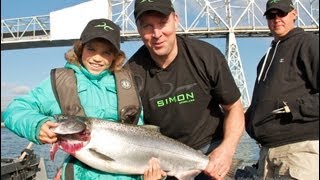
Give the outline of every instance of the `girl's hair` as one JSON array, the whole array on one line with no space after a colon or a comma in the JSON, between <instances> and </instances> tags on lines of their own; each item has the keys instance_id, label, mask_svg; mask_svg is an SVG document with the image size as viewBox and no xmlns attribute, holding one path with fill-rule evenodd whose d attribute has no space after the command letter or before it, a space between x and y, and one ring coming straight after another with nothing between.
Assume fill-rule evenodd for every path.
<instances>
[{"instance_id":1,"label":"girl's hair","mask_svg":"<svg viewBox=\"0 0 320 180\"><path fill-rule=\"evenodd\" d=\"M84 46L84 44L79 40L78 40L73 44L73 48L72 48L65 53L65 59L70 63L80 66L82 65L82 54ZM126 57L124 52L120 50L118 53L114 47L113 51L115 59L113 61L109 69L111 72L118 71L121 69Z\"/></svg>"}]
</instances>

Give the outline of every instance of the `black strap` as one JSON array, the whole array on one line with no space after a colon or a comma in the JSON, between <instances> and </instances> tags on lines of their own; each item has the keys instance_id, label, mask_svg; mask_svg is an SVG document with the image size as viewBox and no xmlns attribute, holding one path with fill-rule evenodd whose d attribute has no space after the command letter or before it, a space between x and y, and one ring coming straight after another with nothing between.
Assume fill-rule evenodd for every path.
<instances>
[{"instance_id":1,"label":"black strap","mask_svg":"<svg viewBox=\"0 0 320 180\"><path fill-rule=\"evenodd\" d=\"M81 116L85 116L85 113L79 99L78 94L76 83L76 79L74 73L72 69L60 68L56 68L51 70L51 80L52 88L62 112L62 114L74 115Z\"/></svg>"},{"instance_id":2,"label":"black strap","mask_svg":"<svg viewBox=\"0 0 320 180\"><path fill-rule=\"evenodd\" d=\"M54 68L56 69L52 69L50 73L51 77L51 82L53 90L53 91L63 114L82 116L86 116L82 107L78 95L76 79L73 70L64 68ZM73 166L76 160L72 155L65 168L65 180L74 180L74 168Z\"/></svg>"},{"instance_id":3,"label":"black strap","mask_svg":"<svg viewBox=\"0 0 320 180\"><path fill-rule=\"evenodd\" d=\"M118 109L120 121L123 123L133 124L137 124L139 119L139 117L141 110L141 102L136 85L135 84L130 70L129 67L123 67L122 70L115 72L116 83L117 87L118 99Z\"/></svg>"},{"instance_id":4,"label":"black strap","mask_svg":"<svg viewBox=\"0 0 320 180\"><path fill-rule=\"evenodd\" d=\"M74 165L76 161L76 158L72 156L70 156L70 158L65 168L65 180L74 180Z\"/></svg>"}]
</instances>

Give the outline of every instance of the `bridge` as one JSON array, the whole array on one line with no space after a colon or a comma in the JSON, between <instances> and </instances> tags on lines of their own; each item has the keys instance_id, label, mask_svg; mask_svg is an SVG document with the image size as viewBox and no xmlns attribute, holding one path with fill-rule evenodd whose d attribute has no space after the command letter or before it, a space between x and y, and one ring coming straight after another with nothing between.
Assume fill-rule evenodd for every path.
<instances>
[{"instance_id":1,"label":"bridge","mask_svg":"<svg viewBox=\"0 0 320 180\"><path fill-rule=\"evenodd\" d=\"M265 8L265 4L266 0L171 0L180 19L179 27L176 33L186 36L197 38L226 38L226 50L225 55L229 66L242 95L241 100L246 109L250 104L250 100L247 87L237 43L237 38L242 37L271 37L266 21L263 15ZM135 25L133 12L134 0L92 0L75 6L52 12L48 15L14 18L1 20L1 50L22 49L28 48L47 47L68 46L72 44L76 38L80 36L80 31L90 19L101 17L111 19L121 27L121 33L122 41L139 40L139 36ZM298 12L298 17L296 21L296 26L303 28L307 31L319 34L319 0L293 0L295 6Z\"/></svg>"}]
</instances>

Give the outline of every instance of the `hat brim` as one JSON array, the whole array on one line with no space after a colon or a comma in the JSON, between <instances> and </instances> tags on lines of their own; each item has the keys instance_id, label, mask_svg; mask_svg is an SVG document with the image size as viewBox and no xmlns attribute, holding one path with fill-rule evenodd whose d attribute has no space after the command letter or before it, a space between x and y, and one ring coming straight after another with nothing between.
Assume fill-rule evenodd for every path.
<instances>
[{"instance_id":1,"label":"hat brim","mask_svg":"<svg viewBox=\"0 0 320 180\"><path fill-rule=\"evenodd\" d=\"M81 39L81 42L84 44L92 40L97 38L101 38L106 40L110 42L115 48L119 53L120 50L117 43L112 40L115 38L105 35L97 34L97 35L85 37L86 38Z\"/></svg>"},{"instance_id":2,"label":"hat brim","mask_svg":"<svg viewBox=\"0 0 320 180\"><path fill-rule=\"evenodd\" d=\"M287 13L291 12L294 8L290 7L292 8L282 7L269 7L271 8L267 8L269 9L265 11L264 16L270 11L273 10L279 10L284 12Z\"/></svg>"},{"instance_id":3,"label":"hat brim","mask_svg":"<svg viewBox=\"0 0 320 180\"><path fill-rule=\"evenodd\" d=\"M169 9L163 8L152 6L149 7L145 7L142 11L141 9L136 15L135 20L137 21L141 16L143 14L148 11L153 11L160 12L160 13L165 15L167 16L172 12L174 11Z\"/></svg>"}]
</instances>

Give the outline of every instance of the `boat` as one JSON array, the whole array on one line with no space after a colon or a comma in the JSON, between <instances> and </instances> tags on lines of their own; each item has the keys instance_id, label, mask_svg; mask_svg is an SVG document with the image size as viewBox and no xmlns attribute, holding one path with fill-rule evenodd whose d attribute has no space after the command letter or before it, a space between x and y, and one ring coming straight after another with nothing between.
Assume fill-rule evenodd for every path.
<instances>
[{"instance_id":1,"label":"boat","mask_svg":"<svg viewBox=\"0 0 320 180\"><path fill-rule=\"evenodd\" d=\"M35 155L32 151L28 151L30 152L24 159L4 158L1 157L1 180L43 180L47 179L47 176L43 158L40 158Z\"/></svg>"},{"instance_id":2,"label":"boat","mask_svg":"<svg viewBox=\"0 0 320 180\"><path fill-rule=\"evenodd\" d=\"M26 148L22 151L21 155L17 158L11 158L1 157L1 180L47 180L47 174L45 166L44 159L37 156L34 152L32 148L31 148L33 144L31 141ZM1 127L4 127L3 123L1 123Z\"/></svg>"},{"instance_id":3,"label":"boat","mask_svg":"<svg viewBox=\"0 0 320 180\"><path fill-rule=\"evenodd\" d=\"M18 158L5 158L1 157L1 180L44 180L48 179L47 176L44 160L43 158L39 158L33 151L30 147L33 145L30 142L26 149L23 150L22 155Z\"/></svg>"}]
</instances>

